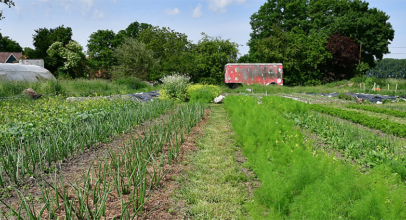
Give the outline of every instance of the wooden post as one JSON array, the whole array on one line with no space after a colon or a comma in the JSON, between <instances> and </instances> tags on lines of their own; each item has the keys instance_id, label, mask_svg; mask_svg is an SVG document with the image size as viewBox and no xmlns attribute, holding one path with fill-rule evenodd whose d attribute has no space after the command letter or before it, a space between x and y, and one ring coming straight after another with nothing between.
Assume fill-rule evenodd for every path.
<instances>
[{"instance_id":1,"label":"wooden post","mask_svg":"<svg viewBox=\"0 0 406 220\"><path fill-rule=\"evenodd\" d=\"M395 94L397 90L397 85L396 83Z\"/></svg>"},{"instance_id":2,"label":"wooden post","mask_svg":"<svg viewBox=\"0 0 406 220\"><path fill-rule=\"evenodd\" d=\"M390 90L389 87L390 88L388 83L388 91Z\"/></svg>"},{"instance_id":3,"label":"wooden post","mask_svg":"<svg viewBox=\"0 0 406 220\"><path fill-rule=\"evenodd\" d=\"M373 91L375 91L375 89L376 83L374 81Z\"/></svg>"}]
</instances>

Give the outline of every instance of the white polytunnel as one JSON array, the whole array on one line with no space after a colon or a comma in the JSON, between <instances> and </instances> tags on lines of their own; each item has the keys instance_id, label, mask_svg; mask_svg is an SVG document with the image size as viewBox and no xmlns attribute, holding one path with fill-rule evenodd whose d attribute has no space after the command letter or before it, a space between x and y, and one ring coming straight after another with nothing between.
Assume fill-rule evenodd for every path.
<instances>
[{"instance_id":1,"label":"white polytunnel","mask_svg":"<svg viewBox=\"0 0 406 220\"><path fill-rule=\"evenodd\" d=\"M49 80L56 81L55 77L51 72L46 69L39 66L34 65L14 64L0 64L0 81L14 81L35 82Z\"/></svg>"}]
</instances>

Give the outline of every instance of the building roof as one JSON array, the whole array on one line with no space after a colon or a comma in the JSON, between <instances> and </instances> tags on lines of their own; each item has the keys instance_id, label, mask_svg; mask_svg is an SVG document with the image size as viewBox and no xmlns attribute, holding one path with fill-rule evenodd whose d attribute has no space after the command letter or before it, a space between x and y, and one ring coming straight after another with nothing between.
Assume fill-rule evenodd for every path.
<instances>
[{"instance_id":1,"label":"building roof","mask_svg":"<svg viewBox=\"0 0 406 220\"><path fill-rule=\"evenodd\" d=\"M0 63L6 63L12 55L13 56L14 56L16 60L19 60L22 56L22 52L0 52Z\"/></svg>"}]
</instances>

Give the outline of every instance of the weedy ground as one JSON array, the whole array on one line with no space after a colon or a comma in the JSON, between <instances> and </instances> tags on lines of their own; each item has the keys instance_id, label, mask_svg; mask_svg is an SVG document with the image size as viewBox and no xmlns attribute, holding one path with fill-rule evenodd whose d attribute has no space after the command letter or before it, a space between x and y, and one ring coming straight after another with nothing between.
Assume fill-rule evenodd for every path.
<instances>
[{"instance_id":1,"label":"weedy ground","mask_svg":"<svg viewBox=\"0 0 406 220\"><path fill-rule=\"evenodd\" d=\"M193 219L245 219L249 218L247 212L244 207L245 204L250 202L250 196L247 189L255 186L255 176L244 173L242 167L236 160L238 156L239 149L235 143L235 135L232 128L227 114L222 105L211 105L212 112L209 120L203 128L203 136L197 140L198 151L194 152L189 158L191 169L183 176L179 179L181 187L175 195L177 199L186 201L187 208L187 216Z\"/></svg>"}]
</instances>

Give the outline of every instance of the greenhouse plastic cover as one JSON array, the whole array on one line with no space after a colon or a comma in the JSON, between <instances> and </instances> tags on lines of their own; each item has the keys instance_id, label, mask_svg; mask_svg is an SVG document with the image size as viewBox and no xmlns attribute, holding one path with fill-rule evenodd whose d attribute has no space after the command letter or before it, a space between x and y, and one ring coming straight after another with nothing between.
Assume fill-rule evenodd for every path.
<instances>
[{"instance_id":1,"label":"greenhouse plastic cover","mask_svg":"<svg viewBox=\"0 0 406 220\"><path fill-rule=\"evenodd\" d=\"M54 75L49 71L44 68L35 65L13 64L0 64L0 81L15 81L36 82L46 80L51 80L56 81L56 79Z\"/></svg>"}]
</instances>

